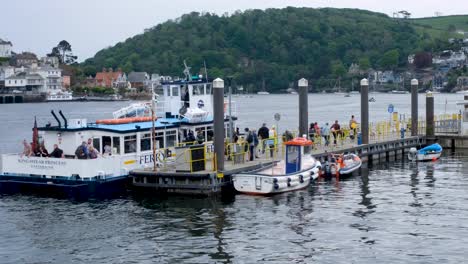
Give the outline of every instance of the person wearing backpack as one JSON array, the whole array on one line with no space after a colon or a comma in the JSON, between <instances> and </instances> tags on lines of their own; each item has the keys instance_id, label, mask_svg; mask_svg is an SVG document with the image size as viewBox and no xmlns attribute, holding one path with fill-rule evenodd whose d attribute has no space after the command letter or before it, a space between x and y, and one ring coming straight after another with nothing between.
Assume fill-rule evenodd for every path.
<instances>
[{"instance_id":1,"label":"person wearing backpack","mask_svg":"<svg viewBox=\"0 0 468 264\"><path fill-rule=\"evenodd\" d=\"M252 161L253 161L254 157L254 146L255 148L254 138L252 132L247 128L245 128L246 139L249 149L249 160Z\"/></svg>"},{"instance_id":2,"label":"person wearing backpack","mask_svg":"<svg viewBox=\"0 0 468 264\"><path fill-rule=\"evenodd\" d=\"M88 157L88 153L87 144L84 140L81 145L76 149L75 154L78 159L87 159Z\"/></svg>"}]
</instances>

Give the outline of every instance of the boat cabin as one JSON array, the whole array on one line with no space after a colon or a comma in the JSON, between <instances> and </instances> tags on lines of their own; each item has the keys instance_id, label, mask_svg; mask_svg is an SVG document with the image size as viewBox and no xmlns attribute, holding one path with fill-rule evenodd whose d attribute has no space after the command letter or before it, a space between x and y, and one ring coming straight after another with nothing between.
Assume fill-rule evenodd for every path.
<instances>
[{"instance_id":1,"label":"boat cabin","mask_svg":"<svg viewBox=\"0 0 468 264\"><path fill-rule=\"evenodd\" d=\"M303 157L305 153L304 148L308 146L312 146L313 142L304 138L296 138L290 141L286 142L285 141L286 151L285 164L286 162L285 171L286 174L295 173L301 171L304 166L304 162Z\"/></svg>"}]
</instances>

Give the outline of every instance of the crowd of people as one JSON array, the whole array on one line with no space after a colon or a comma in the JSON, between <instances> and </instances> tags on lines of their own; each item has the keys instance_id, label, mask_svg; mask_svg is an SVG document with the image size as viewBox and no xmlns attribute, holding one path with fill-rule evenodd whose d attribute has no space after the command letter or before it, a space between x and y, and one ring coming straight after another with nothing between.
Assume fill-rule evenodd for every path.
<instances>
[{"instance_id":1,"label":"crowd of people","mask_svg":"<svg viewBox=\"0 0 468 264\"><path fill-rule=\"evenodd\" d=\"M23 140L23 151L20 156L24 156L31 157L31 156L38 157L43 157L60 158L64 158L64 154L62 150L59 148L57 144L54 144L54 150L50 153L48 152L43 143L39 144L35 144L32 142L28 143L27 139Z\"/></svg>"},{"instance_id":2,"label":"crowd of people","mask_svg":"<svg viewBox=\"0 0 468 264\"><path fill-rule=\"evenodd\" d=\"M44 144L44 142L38 143L36 144L32 142L28 143L26 139L23 142L23 152L21 153L21 157L25 156L28 157L40 157L61 158L65 158L63 150L56 144L53 145L53 151L49 153ZM87 142L83 141L81 145L78 146L75 152L75 158L80 159L96 159L100 154L97 149L93 146L91 137ZM110 155L110 145L103 146L105 151L104 155Z\"/></svg>"},{"instance_id":3,"label":"crowd of people","mask_svg":"<svg viewBox=\"0 0 468 264\"><path fill-rule=\"evenodd\" d=\"M333 144L336 145L337 143L337 139L344 136L344 130L339 123L337 119L330 127L328 121L322 126L320 127L317 122L311 123L309 129L308 134L309 132L309 138L313 141L318 138L323 137L325 146L329 146L331 140L330 136L333 136ZM352 115L349 124L349 132L350 130L349 136L352 141L357 138L357 132L358 124L356 120L354 115Z\"/></svg>"}]
</instances>

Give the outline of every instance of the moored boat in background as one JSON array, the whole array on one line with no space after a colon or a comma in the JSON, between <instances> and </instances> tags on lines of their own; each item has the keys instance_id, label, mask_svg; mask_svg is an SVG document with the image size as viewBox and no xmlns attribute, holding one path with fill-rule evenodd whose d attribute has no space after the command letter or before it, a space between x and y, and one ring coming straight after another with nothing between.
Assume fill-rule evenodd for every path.
<instances>
[{"instance_id":1,"label":"moored boat in background","mask_svg":"<svg viewBox=\"0 0 468 264\"><path fill-rule=\"evenodd\" d=\"M437 142L433 144L425 147L419 150L415 148L411 148L408 154L408 159L412 161L433 161L439 159L442 153L443 149Z\"/></svg>"}]
</instances>

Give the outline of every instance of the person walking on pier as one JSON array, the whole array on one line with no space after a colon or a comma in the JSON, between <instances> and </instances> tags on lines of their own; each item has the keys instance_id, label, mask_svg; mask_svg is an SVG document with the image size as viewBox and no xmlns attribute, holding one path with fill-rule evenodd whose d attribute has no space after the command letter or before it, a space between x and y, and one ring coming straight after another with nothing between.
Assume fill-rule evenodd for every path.
<instances>
[{"instance_id":1,"label":"person walking on pier","mask_svg":"<svg viewBox=\"0 0 468 264\"><path fill-rule=\"evenodd\" d=\"M249 155L249 160L252 161L254 160L254 149L255 145L254 138L252 131L248 131L250 130L247 128L245 128L246 142L247 140Z\"/></svg>"},{"instance_id":2,"label":"person walking on pier","mask_svg":"<svg viewBox=\"0 0 468 264\"><path fill-rule=\"evenodd\" d=\"M269 130L266 126L266 123L263 123L261 128L258 131L258 137L262 142L262 154L266 153L265 152L266 144L266 142L269 137Z\"/></svg>"},{"instance_id":3,"label":"person walking on pier","mask_svg":"<svg viewBox=\"0 0 468 264\"><path fill-rule=\"evenodd\" d=\"M333 132L334 141L334 145L338 144L337 143L337 138L341 133L341 128L338 122L338 120L335 120L335 122L331 127L331 129L330 127L332 134Z\"/></svg>"},{"instance_id":4,"label":"person walking on pier","mask_svg":"<svg viewBox=\"0 0 468 264\"><path fill-rule=\"evenodd\" d=\"M354 115L352 115L350 120L349 123L349 127L351 132L352 130L352 133L350 133L350 139L353 140L356 138L357 132L357 121L355 119Z\"/></svg>"},{"instance_id":5,"label":"person walking on pier","mask_svg":"<svg viewBox=\"0 0 468 264\"><path fill-rule=\"evenodd\" d=\"M321 133L324 139L325 143L326 148L328 145L329 147L330 136L330 132L329 123L327 122L321 129Z\"/></svg>"}]
</instances>

